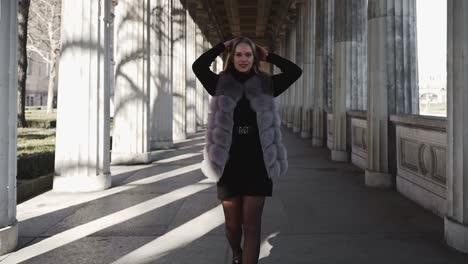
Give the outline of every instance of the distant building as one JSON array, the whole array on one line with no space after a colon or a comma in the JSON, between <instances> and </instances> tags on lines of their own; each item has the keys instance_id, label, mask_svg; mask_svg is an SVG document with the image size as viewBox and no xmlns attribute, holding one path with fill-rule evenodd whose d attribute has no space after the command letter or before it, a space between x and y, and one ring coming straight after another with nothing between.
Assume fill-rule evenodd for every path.
<instances>
[{"instance_id":1,"label":"distant building","mask_svg":"<svg viewBox=\"0 0 468 264\"><path fill-rule=\"evenodd\" d=\"M39 58L35 58L35 56L30 56L28 59L28 65L26 85L26 106L46 106L47 104L48 85L49 77L49 64L42 62Z\"/></svg>"}]
</instances>

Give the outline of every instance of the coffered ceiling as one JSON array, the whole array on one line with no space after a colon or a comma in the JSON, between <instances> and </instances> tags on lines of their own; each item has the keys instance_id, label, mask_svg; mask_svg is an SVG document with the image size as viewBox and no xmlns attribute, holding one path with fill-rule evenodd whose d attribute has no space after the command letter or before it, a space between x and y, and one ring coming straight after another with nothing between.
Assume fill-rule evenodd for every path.
<instances>
[{"instance_id":1,"label":"coffered ceiling","mask_svg":"<svg viewBox=\"0 0 468 264\"><path fill-rule=\"evenodd\" d=\"M238 36L245 36L253 39L257 43L272 48L274 45L274 41L284 30L285 25L293 18L293 4L294 0L187 0L187 7L196 22L212 44Z\"/></svg>"}]
</instances>

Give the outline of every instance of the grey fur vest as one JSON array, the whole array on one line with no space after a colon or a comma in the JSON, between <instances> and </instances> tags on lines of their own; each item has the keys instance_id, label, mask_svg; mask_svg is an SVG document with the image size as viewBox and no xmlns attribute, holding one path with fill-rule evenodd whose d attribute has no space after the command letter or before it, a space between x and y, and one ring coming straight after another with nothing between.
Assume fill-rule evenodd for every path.
<instances>
[{"instance_id":1,"label":"grey fur vest","mask_svg":"<svg viewBox=\"0 0 468 264\"><path fill-rule=\"evenodd\" d=\"M277 102L274 97L270 77L263 74L258 74L253 76L243 83L238 82L230 73L221 73L217 84L216 95L212 97L208 115L208 122L205 137L205 147L203 153L204 159L201 165L202 172L209 178L213 180L218 180L222 175L225 166L229 158L229 152L232 140L232 132L234 123L233 118L234 110L244 91L252 109L256 112L256 116L265 167L270 178L274 178L285 174L288 166L286 149L282 143L280 127L281 121Z\"/></svg>"}]
</instances>

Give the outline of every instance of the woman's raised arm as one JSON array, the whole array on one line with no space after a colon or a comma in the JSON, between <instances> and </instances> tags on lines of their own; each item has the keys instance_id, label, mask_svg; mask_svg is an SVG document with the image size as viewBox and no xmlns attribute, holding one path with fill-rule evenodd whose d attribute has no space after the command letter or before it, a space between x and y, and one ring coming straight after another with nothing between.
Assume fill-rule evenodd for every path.
<instances>
[{"instance_id":1,"label":"woman's raised arm","mask_svg":"<svg viewBox=\"0 0 468 264\"><path fill-rule=\"evenodd\" d=\"M276 74L272 76L273 85L274 91L274 95L275 97L279 95L289 88L302 74L302 69L300 68L294 63L289 60L282 57L273 53L268 53L268 56L266 57L266 61L273 64L279 68L280 68L281 72L280 74Z\"/></svg>"},{"instance_id":2,"label":"woman's raised arm","mask_svg":"<svg viewBox=\"0 0 468 264\"><path fill-rule=\"evenodd\" d=\"M193 63L192 67L193 71L202 84L210 95L215 95L216 86L219 76L210 70L211 63L215 60L218 55L222 53L225 49L225 45L221 42L204 53Z\"/></svg>"}]
</instances>

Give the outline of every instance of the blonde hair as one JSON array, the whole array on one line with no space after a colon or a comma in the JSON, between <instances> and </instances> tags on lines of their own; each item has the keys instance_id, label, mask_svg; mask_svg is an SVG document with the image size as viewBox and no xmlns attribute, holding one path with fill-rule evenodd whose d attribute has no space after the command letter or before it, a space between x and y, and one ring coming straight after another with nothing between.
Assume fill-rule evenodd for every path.
<instances>
[{"instance_id":1,"label":"blonde hair","mask_svg":"<svg viewBox=\"0 0 468 264\"><path fill-rule=\"evenodd\" d=\"M228 51L228 55L226 59L224 67L224 71L226 71L230 69L234 69L233 60L235 53L236 48L240 43L244 43L250 46L251 47L254 58L253 64L252 67L255 73L263 73L263 72L260 68L260 61L256 47L255 43L250 39L246 37L237 37L230 46Z\"/></svg>"}]
</instances>

